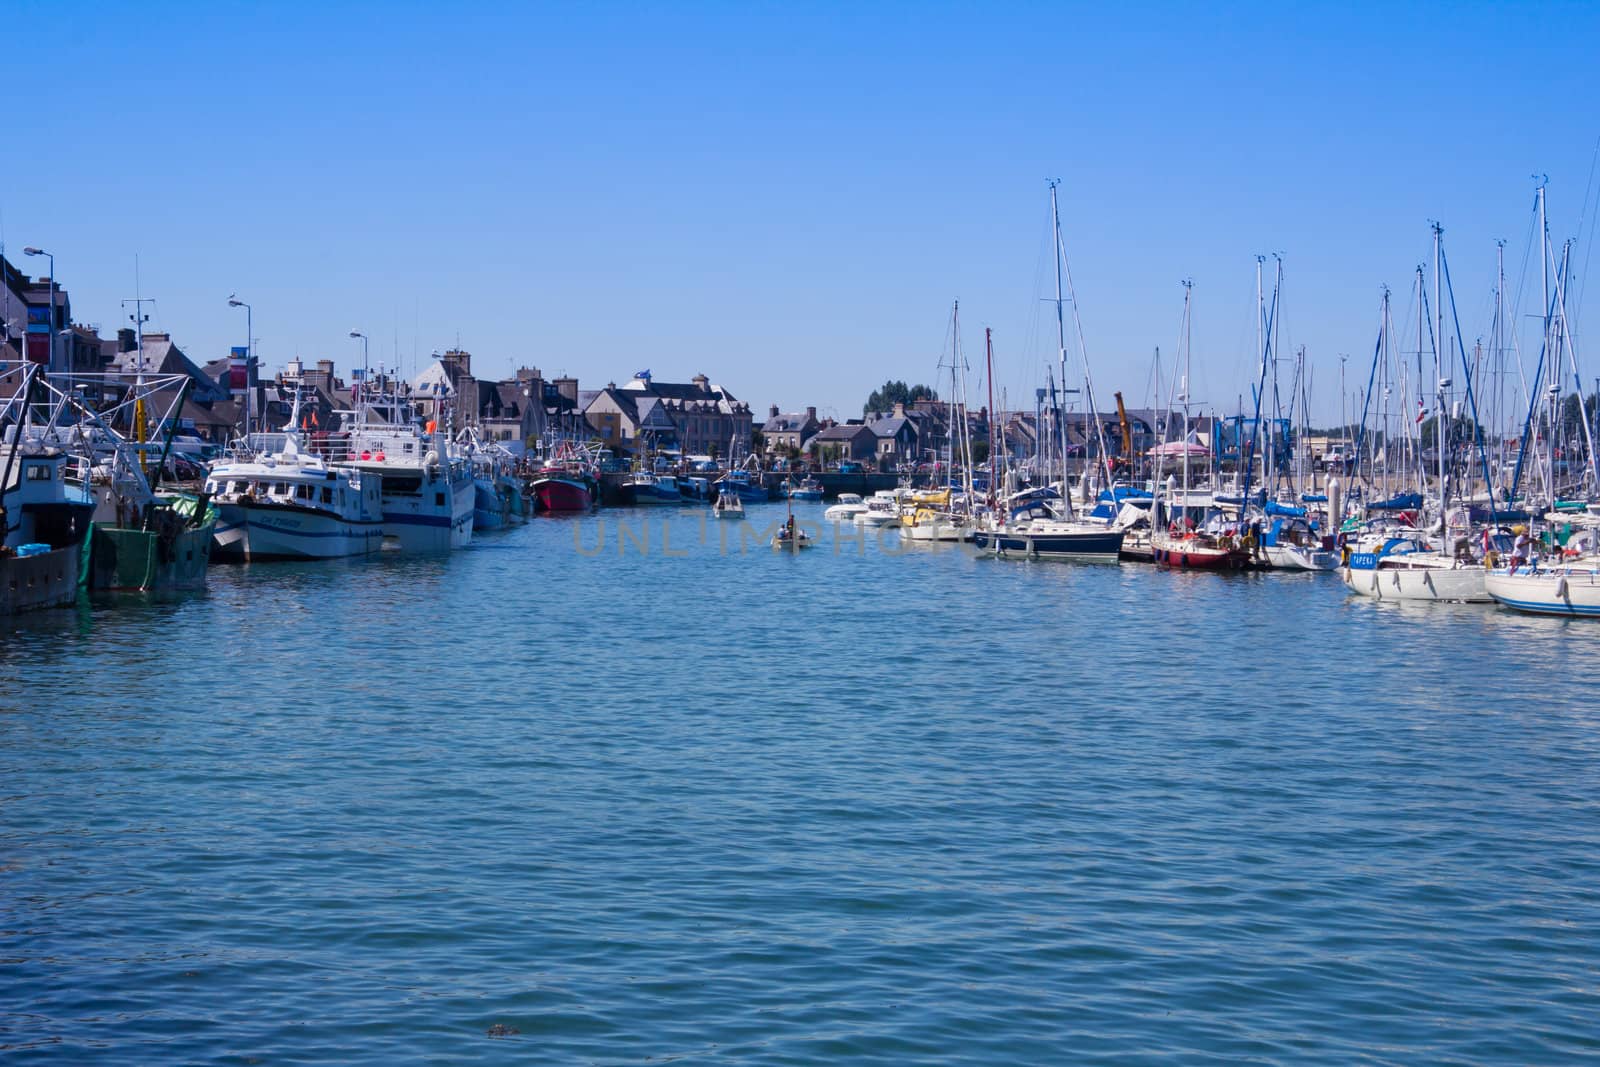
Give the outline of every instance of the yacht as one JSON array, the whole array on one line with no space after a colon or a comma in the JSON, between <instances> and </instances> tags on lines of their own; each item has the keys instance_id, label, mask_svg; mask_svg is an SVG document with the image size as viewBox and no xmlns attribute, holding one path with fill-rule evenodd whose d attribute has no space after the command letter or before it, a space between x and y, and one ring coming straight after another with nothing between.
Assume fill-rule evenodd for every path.
<instances>
[{"instance_id":1,"label":"yacht","mask_svg":"<svg viewBox=\"0 0 1600 1067\"><path fill-rule=\"evenodd\" d=\"M856 516L866 510L866 505L859 494L848 492L839 493L837 502L826 509L823 516L826 521L842 523L853 522Z\"/></svg>"}]
</instances>

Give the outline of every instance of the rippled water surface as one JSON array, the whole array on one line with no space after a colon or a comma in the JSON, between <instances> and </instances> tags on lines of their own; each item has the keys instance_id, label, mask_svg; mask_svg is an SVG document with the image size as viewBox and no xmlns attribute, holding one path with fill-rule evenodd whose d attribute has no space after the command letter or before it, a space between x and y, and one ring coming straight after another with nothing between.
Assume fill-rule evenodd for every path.
<instances>
[{"instance_id":1,"label":"rippled water surface","mask_svg":"<svg viewBox=\"0 0 1600 1067\"><path fill-rule=\"evenodd\" d=\"M714 523L621 511L579 520L544 519L444 558L213 568L208 592L166 602L112 601L9 621L0 661L0 1060L22 1063L1108 1063L1371 1062L1554 1063L1600 1055L1600 623L1522 618L1488 606L1400 606L1355 600L1330 576L1173 574L1144 567L1029 564L832 538L796 559Z\"/></svg>"}]
</instances>

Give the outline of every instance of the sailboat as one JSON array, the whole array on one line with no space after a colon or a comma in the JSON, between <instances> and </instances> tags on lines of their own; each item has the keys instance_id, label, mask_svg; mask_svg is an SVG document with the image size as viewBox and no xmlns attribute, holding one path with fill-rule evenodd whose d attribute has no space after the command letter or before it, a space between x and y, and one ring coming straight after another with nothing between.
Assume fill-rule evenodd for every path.
<instances>
[{"instance_id":1,"label":"sailboat","mask_svg":"<svg viewBox=\"0 0 1600 1067\"><path fill-rule=\"evenodd\" d=\"M774 549L797 552L803 549L812 547L812 540L809 534L797 523L793 512L792 497L786 495L787 517L785 523L774 536L771 543Z\"/></svg>"},{"instance_id":2,"label":"sailboat","mask_svg":"<svg viewBox=\"0 0 1600 1067\"><path fill-rule=\"evenodd\" d=\"M1054 408L1060 448L1061 476L1054 504L1033 501L1023 508L1004 508L990 515L989 521L973 531L972 542L980 554L1000 558L1056 559L1083 562L1118 562L1125 531L1115 526L1079 520L1073 509L1068 484L1068 460L1070 445L1059 405ZM1063 384L1066 380L1063 277L1065 261L1062 243L1056 180L1049 184L1056 265L1055 306L1058 330L1058 360ZM1080 348L1083 333L1079 322ZM1092 415L1092 389L1089 395Z\"/></svg>"},{"instance_id":3,"label":"sailboat","mask_svg":"<svg viewBox=\"0 0 1600 1067\"><path fill-rule=\"evenodd\" d=\"M1211 491L1195 492L1191 484L1191 452L1199 446L1190 441L1189 381L1191 337L1192 282L1185 280L1183 376L1179 398L1182 402L1182 444L1177 451L1181 454L1182 496L1175 495L1173 483L1168 486L1164 508L1171 518L1168 522L1158 521L1163 505L1158 503L1152 525L1150 543L1153 559L1159 565L1183 569L1235 570L1252 566L1252 552L1237 536L1236 529L1222 522ZM1241 462L1251 463L1251 457L1242 457Z\"/></svg>"}]
</instances>

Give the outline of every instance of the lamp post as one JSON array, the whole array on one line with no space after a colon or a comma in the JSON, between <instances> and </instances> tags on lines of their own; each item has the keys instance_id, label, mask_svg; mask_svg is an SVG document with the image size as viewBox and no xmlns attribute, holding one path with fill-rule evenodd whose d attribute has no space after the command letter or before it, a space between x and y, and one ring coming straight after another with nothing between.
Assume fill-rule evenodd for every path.
<instances>
[{"instance_id":1,"label":"lamp post","mask_svg":"<svg viewBox=\"0 0 1600 1067\"><path fill-rule=\"evenodd\" d=\"M363 351L363 366L361 378L363 397L367 396L370 385L368 378L368 338L363 332L356 330L349 331L349 337L353 339L361 339Z\"/></svg>"},{"instance_id":2,"label":"lamp post","mask_svg":"<svg viewBox=\"0 0 1600 1067\"><path fill-rule=\"evenodd\" d=\"M228 302L229 307L244 307L247 313L247 341L245 362L246 366L245 403L245 435L247 440L251 431L253 363L253 310L250 304L230 295Z\"/></svg>"},{"instance_id":3,"label":"lamp post","mask_svg":"<svg viewBox=\"0 0 1600 1067\"><path fill-rule=\"evenodd\" d=\"M24 248L24 253L29 256L38 256L42 255L48 258L50 262L50 269L49 356L49 369L53 372L57 369L55 365L56 302L56 274L53 254L37 247L28 246Z\"/></svg>"}]
</instances>

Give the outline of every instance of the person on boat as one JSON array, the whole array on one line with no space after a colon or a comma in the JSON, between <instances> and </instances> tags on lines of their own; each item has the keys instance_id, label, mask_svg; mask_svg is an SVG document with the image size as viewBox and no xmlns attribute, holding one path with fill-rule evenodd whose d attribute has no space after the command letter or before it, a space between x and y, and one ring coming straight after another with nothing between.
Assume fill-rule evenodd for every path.
<instances>
[{"instance_id":1,"label":"person on boat","mask_svg":"<svg viewBox=\"0 0 1600 1067\"><path fill-rule=\"evenodd\" d=\"M1515 537L1510 558L1510 573L1514 575L1520 567L1528 563L1531 543L1526 526L1518 525L1514 530Z\"/></svg>"}]
</instances>

